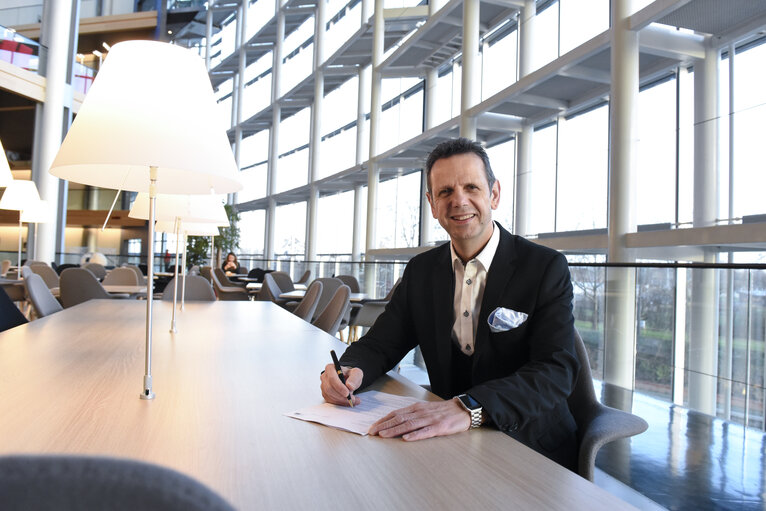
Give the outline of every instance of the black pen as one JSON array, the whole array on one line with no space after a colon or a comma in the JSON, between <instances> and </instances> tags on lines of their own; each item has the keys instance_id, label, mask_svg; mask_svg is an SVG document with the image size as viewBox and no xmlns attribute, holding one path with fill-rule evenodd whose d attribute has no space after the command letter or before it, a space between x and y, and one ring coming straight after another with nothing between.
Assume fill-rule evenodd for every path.
<instances>
[{"instance_id":1,"label":"black pen","mask_svg":"<svg viewBox=\"0 0 766 511\"><path fill-rule=\"evenodd\" d=\"M330 351L334 366L336 372L341 382L345 385L346 381L340 365L338 359L334 350ZM353 408L353 401L350 390L347 397L349 405Z\"/></svg>"}]
</instances>

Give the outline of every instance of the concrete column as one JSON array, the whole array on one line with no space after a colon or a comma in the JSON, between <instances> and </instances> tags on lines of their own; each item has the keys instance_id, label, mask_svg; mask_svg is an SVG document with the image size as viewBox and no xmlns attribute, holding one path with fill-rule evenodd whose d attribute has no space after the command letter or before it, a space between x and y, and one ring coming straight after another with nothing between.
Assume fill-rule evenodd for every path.
<instances>
[{"instance_id":1,"label":"concrete column","mask_svg":"<svg viewBox=\"0 0 766 511\"><path fill-rule=\"evenodd\" d=\"M376 217L377 194L379 179L379 169L376 160L378 152L378 141L382 108L381 90L382 82L382 77L378 67L382 62L384 50L384 0L375 0L373 24L372 69L369 156L368 181L367 221L366 240L366 251L374 250L376 243L376 227L375 223Z\"/></svg>"},{"instance_id":2,"label":"concrete column","mask_svg":"<svg viewBox=\"0 0 766 511\"><path fill-rule=\"evenodd\" d=\"M718 210L717 197L718 143L718 68L720 60L719 52L712 47L710 35L705 40L706 52L704 60L694 61L694 202L693 227L702 227L714 225ZM689 407L710 415L716 414L718 360L716 319L718 310L715 270L692 270L690 320L689 356L688 361L689 379L688 391ZM715 262L715 254L707 253L703 255L704 262Z\"/></svg>"},{"instance_id":3,"label":"concrete column","mask_svg":"<svg viewBox=\"0 0 766 511\"><path fill-rule=\"evenodd\" d=\"M281 93L281 77L283 45L285 32L285 16L281 6L281 0L276 0L277 26L273 50L271 99L272 107L272 118L269 136L269 146L267 180L267 192L269 199L269 204L266 213L266 222L264 246L265 258L270 260L274 258L275 248L274 238L275 234L275 213L276 203L272 197L276 192L276 174L278 165L279 145L279 128L281 120L281 107L279 100Z\"/></svg>"},{"instance_id":4,"label":"concrete column","mask_svg":"<svg viewBox=\"0 0 766 511\"><path fill-rule=\"evenodd\" d=\"M516 133L516 181L515 200L514 233L521 236L526 236L530 234L530 223L533 183L532 160L532 145L534 130L533 125L524 125L521 131ZM518 28L519 32L518 43L519 78L526 76L533 70L533 42L536 12L536 0L526 0L524 5L519 15Z\"/></svg>"},{"instance_id":5,"label":"concrete column","mask_svg":"<svg viewBox=\"0 0 766 511\"><path fill-rule=\"evenodd\" d=\"M238 169L243 167L240 156L242 141L242 129L244 101L245 75L247 64L246 37L248 20L247 18L248 10L246 1L240 8L239 12L238 29L239 44L237 49L238 53L238 77L236 90L232 92L236 95L236 113L234 123L235 130L234 149L234 154ZM237 204L237 192L228 195L228 200L229 204Z\"/></svg>"},{"instance_id":6,"label":"concrete column","mask_svg":"<svg viewBox=\"0 0 766 511\"><path fill-rule=\"evenodd\" d=\"M611 0L611 43L610 142L608 233L608 262L633 262L635 258L626 246L625 235L636 230L635 213L635 148L637 143L636 114L639 81L638 66L638 34L628 29L628 17L632 11L630 1ZM609 268L606 275L606 309L604 378L606 382L631 390L634 385L635 331L635 269Z\"/></svg>"},{"instance_id":7,"label":"concrete column","mask_svg":"<svg viewBox=\"0 0 766 511\"><path fill-rule=\"evenodd\" d=\"M75 56L78 25L79 19L78 10L79 2L73 0L46 2L41 35L41 41L47 48L45 103L37 108L42 111L37 117L34 140L34 150L36 157L32 166L32 176L42 199L48 200L57 218L56 222L38 224L37 245L35 252L42 261L49 262L56 260L56 252L64 252L64 232L66 221L66 188L60 190L61 181L48 172L71 121L71 110L73 93L71 87L72 65Z\"/></svg>"},{"instance_id":8,"label":"concrete column","mask_svg":"<svg viewBox=\"0 0 766 511\"><path fill-rule=\"evenodd\" d=\"M324 53L326 26L326 0L318 0L315 13L314 48L314 100L312 104L309 149L309 163L308 182L310 186L309 200L307 205L305 258L311 262L317 259L316 245L318 216L318 204L319 192L315 184L319 171L321 160L322 110L324 95L324 76L322 66L324 59Z\"/></svg>"},{"instance_id":9,"label":"concrete column","mask_svg":"<svg viewBox=\"0 0 766 511\"><path fill-rule=\"evenodd\" d=\"M212 44L212 40L213 13L214 9L212 8L208 8L206 14L206 33L205 58L206 68L209 72L211 68Z\"/></svg>"},{"instance_id":10,"label":"concrete column","mask_svg":"<svg viewBox=\"0 0 766 511\"><path fill-rule=\"evenodd\" d=\"M437 95L438 69L433 68L428 70L425 79L425 110L424 114L425 122L425 131L433 128L436 124L436 114L438 106L437 101ZM426 246L432 242L432 229L433 219L425 193L427 189L426 176L426 169L422 169L421 188L424 192L421 197L420 234L420 245ZM439 5L435 3L429 5L429 15L432 15L438 9Z\"/></svg>"},{"instance_id":11,"label":"concrete column","mask_svg":"<svg viewBox=\"0 0 766 511\"><path fill-rule=\"evenodd\" d=\"M476 119L467 115L467 110L479 103L480 97L481 62L479 52L480 0L463 0L463 29L462 52L461 97L461 107L460 136L476 140Z\"/></svg>"},{"instance_id":12,"label":"concrete column","mask_svg":"<svg viewBox=\"0 0 766 511\"><path fill-rule=\"evenodd\" d=\"M356 150L355 165L361 165L368 155L364 154L364 138L366 134L365 123L365 98L367 89L369 85L368 75L363 68L358 70L358 100L356 125ZM364 212L362 200L362 192L363 188L360 184L354 187L354 211L352 239L352 261L360 261L362 256L363 248L362 234L363 230L362 225Z\"/></svg>"}]
</instances>

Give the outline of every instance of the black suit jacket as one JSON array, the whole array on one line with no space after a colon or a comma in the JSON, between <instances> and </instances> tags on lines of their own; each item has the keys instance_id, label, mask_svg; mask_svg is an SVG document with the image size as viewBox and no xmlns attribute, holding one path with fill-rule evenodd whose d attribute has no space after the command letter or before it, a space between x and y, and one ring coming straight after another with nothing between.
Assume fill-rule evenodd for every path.
<instances>
[{"instance_id":1,"label":"black suit jacket","mask_svg":"<svg viewBox=\"0 0 766 511\"><path fill-rule=\"evenodd\" d=\"M499 245L489 269L478 321L470 388L460 388L452 370L453 344L451 333L454 322L454 280L449 243L414 257L406 267L401 282L384 312L365 336L347 349L341 359L341 365L361 368L364 373L363 388L391 369L415 346L420 345L433 392L446 400L466 391L482 405L490 420L496 427L541 453L570 468L575 469L577 452L576 427L566 401L574 386L579 366L574 346L573 293L566 259L559 253L510 234L496 223L500 231ZM496 307L508 308L528 314L527 320L517 328L501 333L491 333L486 319Z\"/></svg>"}]
</instances>

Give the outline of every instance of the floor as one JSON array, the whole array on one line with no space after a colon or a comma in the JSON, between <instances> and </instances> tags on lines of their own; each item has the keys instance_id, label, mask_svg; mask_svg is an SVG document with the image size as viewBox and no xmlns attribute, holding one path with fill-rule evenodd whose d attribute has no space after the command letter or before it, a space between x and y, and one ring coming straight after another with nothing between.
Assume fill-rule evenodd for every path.
<instances>
[{"instance_id":1,"label":"floor","mask_svg":"<svg viewBox=\"0 0 766 511\"><path fill-rule=\"evenodd\" d=\"M638 393L633 395L594 381L597 393L607 405L629 404L632 397L632 411L649 422L648 431L629 440L613 442L600 450L597 460L596 484L629 502L640 509L659 509L699 511L708 510L766 511L766 433L702 414ZM419 384L428 384L427 374L405 358L400 367L400 373Z\"/></svg>"}]
</instances>

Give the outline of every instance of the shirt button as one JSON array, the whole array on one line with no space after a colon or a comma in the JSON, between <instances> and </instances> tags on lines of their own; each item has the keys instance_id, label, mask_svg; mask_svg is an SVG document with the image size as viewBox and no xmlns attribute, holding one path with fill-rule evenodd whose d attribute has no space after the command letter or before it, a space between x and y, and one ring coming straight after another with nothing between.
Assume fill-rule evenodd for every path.
<instances>
[{"instance_id":1,"label":"shirt button","mask_svg":"<svg viewBox=\"0 0 766 511\"><path fill-rule=\"evenodd\" d=\"M466 282L467 286L468 285L472 284L472 280L469 278Z\"/></svg>"},{"instance_id":2,"label":"shirt button","mask_svg":"<svg viewBox=\"0 0 766 511\"><path fill-rule=\"evenodd\" d=\"M467 311L464 311L463 315L464 317L468 317L470 315L469 312L470 311L465 310Z\"/></svg>"}]
</instances>

